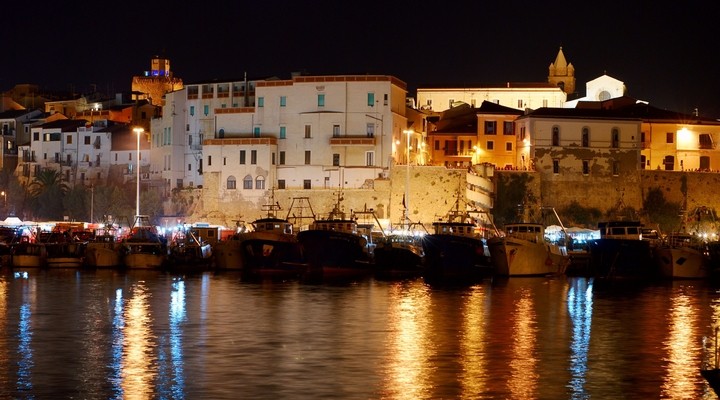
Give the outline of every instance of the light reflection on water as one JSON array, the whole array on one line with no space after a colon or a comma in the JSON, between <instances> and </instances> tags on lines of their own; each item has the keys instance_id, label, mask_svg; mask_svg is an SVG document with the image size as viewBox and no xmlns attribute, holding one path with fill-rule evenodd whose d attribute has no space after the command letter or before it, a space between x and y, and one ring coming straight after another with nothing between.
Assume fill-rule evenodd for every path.
<instances>
[{"instance_id":1,"label":"light reflection on water","mask_svg":"<svg viewBox=\"0 0 720 400\"><path fill-rule=\"evenodd\" d=\"M622 289L598 287L589 279L510 278L463 288L435 288L418 281L306 285L297 282L249 283L232 274L201 274L184 276L152 272L68 272L31 270L26 273L0 273L0 398L202 398L225 399L247 398L410 399L461 398L468 399L523 398L561 399L620 398L715 399L698 372L714 343L714 337L703 347L703 337L712 335L720 317L720 295L715 287L698 282L679 282Z\"/></svg>"}]
</instances>

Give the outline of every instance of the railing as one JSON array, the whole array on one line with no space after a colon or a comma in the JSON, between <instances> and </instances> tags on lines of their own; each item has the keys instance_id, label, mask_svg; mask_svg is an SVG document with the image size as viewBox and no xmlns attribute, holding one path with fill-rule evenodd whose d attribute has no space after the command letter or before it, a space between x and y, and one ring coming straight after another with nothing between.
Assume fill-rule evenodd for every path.
<instances>
[{"instance_id":1,"label":"railing","mask_svg":"<svg viewBox=\"0 0 720 400\"><path fill-rule=\"evenodd\" d=\"M345 146L350 145L373 146L376 144L376 140L374 136L360 135L348 135L344 136L335 136L330 138L330 145L341 145Z\"/></svg>"}]
</instances>

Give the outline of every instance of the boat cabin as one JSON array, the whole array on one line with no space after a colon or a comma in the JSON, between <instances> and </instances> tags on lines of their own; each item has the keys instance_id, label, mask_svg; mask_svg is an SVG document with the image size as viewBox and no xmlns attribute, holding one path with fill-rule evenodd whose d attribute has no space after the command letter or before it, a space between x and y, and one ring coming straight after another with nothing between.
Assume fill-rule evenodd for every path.
<instances>
[{"instance_id":1,"label":"boat cabin","mask_svg":"<svg viewBox=\"0 0 720 400\"><path fill-rule=\"evenodd\" d=\"M505 225L506 235L509 237L513 237L535 243L542 243L545 241L544 234L544 228L541 224L533 223L514 223Z\"/></svg>"},{"instance_id":2,"label":"boat cabin","mask_svg":"<svg viewBox=\"0 0 720 400\"><path fill-rule=\"evenodd\" d=\"M598 227L601 238L608 239L643 240L643 225L638 221L611 221L607 222L599 222Z\"/></svg>"},{"instance_id":3,"label":"boat cabin","mask_svg":"<svg viewBox=\"0 0 720 400\"><path fill-rule=\"evenodd\" d=\"M273 232L283 234L292 235L293 231L293 225L289 221L277 218L262 218L252 222L253 229L257 232L261 231L264 232Z\"/></svg>"}]
</instances>

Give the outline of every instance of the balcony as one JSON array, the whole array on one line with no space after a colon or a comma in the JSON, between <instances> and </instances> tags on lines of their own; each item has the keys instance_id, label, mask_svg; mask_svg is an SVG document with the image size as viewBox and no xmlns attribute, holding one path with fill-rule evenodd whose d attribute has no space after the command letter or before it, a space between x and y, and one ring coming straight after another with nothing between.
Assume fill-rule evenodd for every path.
<instances>
[{"instance_id":1,"label":"balcony","mask_svg":"<svg viewBox=\"0 0 720 400\"><path fill-rule=\"evenodd\" d=\"M277 145L277 138L273 137L250 137L242 138L232 137L234 138L212 139L205 139L202 145L269 145Z\"/></svg>"},{"instance_id":2,"label":"balcony","mask_svg":"<svg viewBox=\"0 0 720 400\"><path fill-rule=\"evenodd\" d=\"M345 136L335 136L330 138L330 146L373 146L376 144L376 140L374 136L360 135L354 136L349 135Z\"/></svg>"}]
</instances>

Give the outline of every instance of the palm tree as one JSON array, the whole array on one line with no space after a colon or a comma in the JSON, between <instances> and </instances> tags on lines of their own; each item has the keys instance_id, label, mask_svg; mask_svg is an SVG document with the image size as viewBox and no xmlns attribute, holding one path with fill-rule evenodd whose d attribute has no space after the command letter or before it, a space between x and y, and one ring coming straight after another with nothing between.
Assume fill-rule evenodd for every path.
<instances>
[{"instance_id":1,"label":"palm tree","mask_svg":"<svg viewBox=\"0 0 720 400\"><path fill-rule=\"evenodd\" d=\"M61 219L63 215L63 197L68 191L68 185L63 181L62 172L50 169L43 169L36 175L34 179L28 187L30 197L31 208L35 216L40 218L55 219Z\"/></svg>"}]
</instances>

